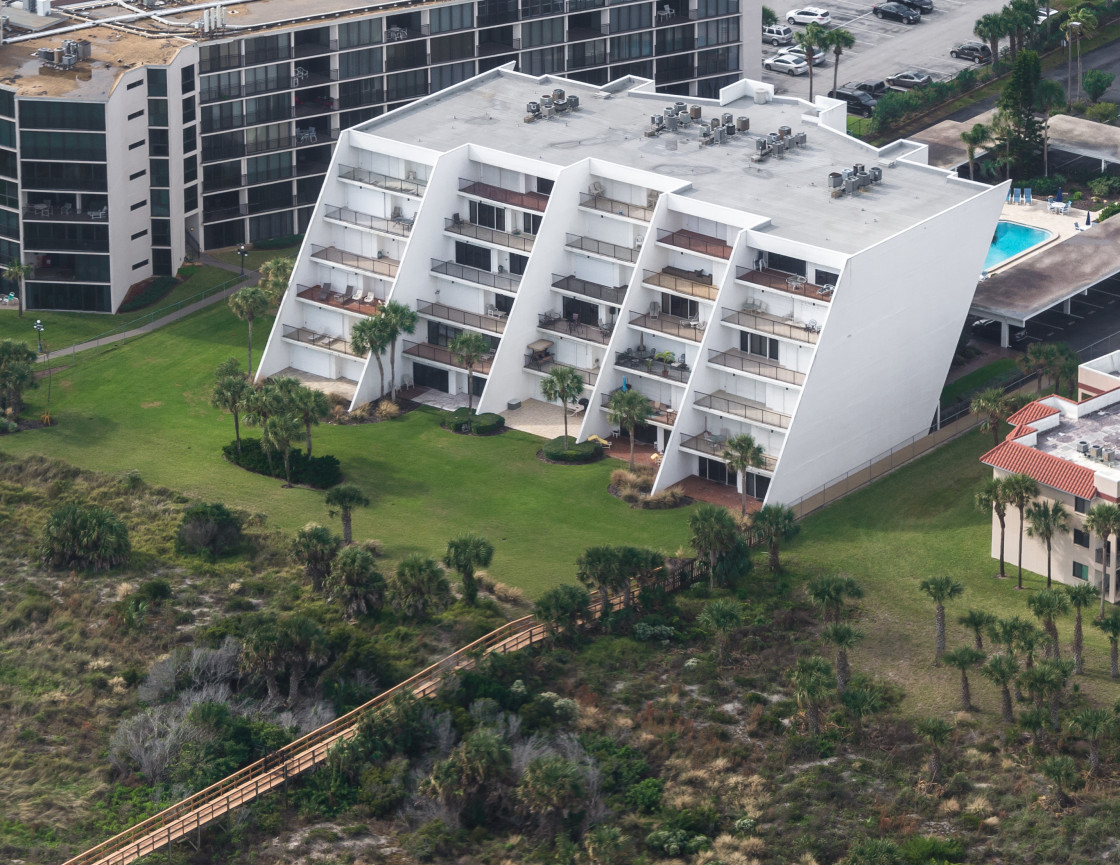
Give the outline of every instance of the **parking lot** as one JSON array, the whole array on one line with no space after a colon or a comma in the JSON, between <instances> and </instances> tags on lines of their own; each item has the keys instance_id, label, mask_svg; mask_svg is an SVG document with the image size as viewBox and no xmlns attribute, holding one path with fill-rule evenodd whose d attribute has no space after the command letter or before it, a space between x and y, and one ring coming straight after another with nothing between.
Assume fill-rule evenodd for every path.
<instances>
[{"instance_id":1,"label":"parking lot","mask_svg":"<svg viewBox=\"0 0 1120 865\"><path fill-rule=\"evenodd\" d=\"M1090 288L1086 294L1076 296L1070 301L1070 313L1062 312L1060 308L1048 310L1029 320L1026 329L1013 329L1012 345L1019 348L1032 341L1065 342L1076 351L1120 331L1120 277L1111 277ZM990 324L973 326L974 337L999 344L999 323Z\"/></svg>"},{"instance_id":2,"label":"parking lot","mask_svg":"<svg viewBox=\"0 0 1120 865\"><path fill-rule=\"evenodd\" d=\"M872 4L842 0L809 4L830 10L831 16L830 29L839 27L849 30L857 40L855 46L843 52L839 72L839 82L883 79L887 76L910 69L921 71L937 79L951 77L961 69L975 64L950 57L949 52L955 44L976 39L972 33L976 19L990 12L999 12L1005 0L934 0L934 10L923 15L920 24L910 25L876 18L871 11ZM763 80L775 85L777 93L808 97L808 75L794 76L762 71ZM832 88L834 59L830 51L825 63L813 68L814 94L825 94ZM798 6L773 6L780 20L784 23L786 11ZM776 54L781 49L765 44L763 48L763 60ZM791 25L795 33L804 30L803 25Z\"/></svg>"}]
</instances>

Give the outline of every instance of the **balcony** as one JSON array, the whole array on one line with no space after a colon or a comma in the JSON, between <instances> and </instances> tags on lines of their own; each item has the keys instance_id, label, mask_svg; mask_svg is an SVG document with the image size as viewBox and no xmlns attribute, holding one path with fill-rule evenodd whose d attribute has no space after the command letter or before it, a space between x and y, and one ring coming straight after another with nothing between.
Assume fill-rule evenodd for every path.
<instances>
[{"instance_id":1,"label":"balcony","mask_svg":"<svg viewBox=\"0 0 1120 865\"><path fill-rule=\"evenodd\" d=\"M652 219L653 208L634 205L606 197L602 195L595 195L587 193L580 193L580 207L600 212L636 220L647 223Z\"/></svg>"},{"instance_id":2,"label":"balcony","mask_svg":"<svg viewBox=\"0 0 1120 865\"><path fill-rule=\"evenodd\" d=\"M658 229L658 243L679 248L707 256L726 260L730 258L733 249L721 239L684 229L673 231Z\"/></svg>"},{"instance_id":3,"label":"balcony","mask_svg":"<svg viewBox=\"0 0 1120 865\"><path fill-rule=\"evenodd\" d=\"M745 308L741 310L731 310L723 308L721 321L742 329L771 335L783 339L814 345L818 342L820 326L814 318L804 323L797 321L790 317L775 316L754 308Z\"/></svg>"},{"instance_id":4,"label":"balcony","mask_svg":"<svg viewBox=\"0 0 1120 865\"><path fill-rule=\"evenodd\" d=\"M736 273L736 280L799 296L819 302L830 303L835 287L830 285L820 286L810 283L802 276L768 268L757 269L739 266Z\"/></svg>"},{"instance_id":5,"label":"balcony","mask_svg":"<svg viewBox=\"0 0 1120 865\"><path fill-rule=\"evenodd\" d=\"M459 191L463 194L500 203L519 208L541 213L545 211L549 199L548 195L537 192L518 192L486 183L459 178Z\"/></svg>"},{"instance_id":6,"label":"balcony","mask_svg":"<svg viewBox=\"0 0 1120 865\"><path fill-rule=\"evenodd\" d=\"M107 208L100 208L86 212L74 209L71 205L56 206L47 204L22 207L24 221L71 222L105 222L108 218Z\"/></svg>"},{"instance_id":7,"label":"balcony","mask_svg":"<svg viewBox=\"0 0 1120 865\"><path fill-rule=\"evenodd\" d=\"M694 342L700 342L706 325L704 321L683 318L667 314L659 310L655 312L651 308L651 313L641 314L632 313L629 324L643 329L669 335L680 339L684 339Z\"/></svg>"},{"instance_id":8,"label":"balcony","mask_svg":"<svg viewBox=\"0 0 1120 865\"><path fill-rule=\"evenodd\" d=\"M391 192L417 197L422 197L426 191L427 181L418 179L413 176L402 178L395 177L352 166L340 164L338 170L340 179L374 187Z\"/></svg>"},{"instance_id":9,"label":"balcony","mask_svg":"<svg viewBox=\"0 0 1120 865\"><path fill-rule=\"evenodd\" d=\"M673 427L679 413L666 404L657 401L649 400L653 411L647 422L667 427ZM601 401L602 408L609 410L611 399L616 391L612 391L614 392L602 394Z\"/></svg>"},{"instance_id":10,"label":"balcony","mask_svg":"<svg viewBox=\"0 0 1120 865\"><path fill-rule=\"evenodd\" d=\"M585 387L594 387L597 381L598 370L590 370L576 367L571 364L563 363L550 356L546 358L536 358L533 352L528 352L523 367L530 372L536 372L546 375L554 368L568 368L573 370L581 376Z\"/></svg>"},{"instance_id":11,"label":"balcony","mask_svg":"<svg viewBox=\"0 0 1120 865\"><path fill-rule=\"evenodd\" d=\"M696 435L687 436L682 439L680 447L699 452L723 461L723 455L726 445L726 436L707 432L703 432ZM764 453L763 458L763 465L760 469L767 472L773 472L777 464L777 459Z\"/></svg>"},{"instance_id":12,"label":"balcony","mask_svg":"<svg viewBox=\"0 0 1120 865\"><path fill-rule=\"evenodd\" d=\"M364 230L401 237L406 237L410 234L412 227L412 220L401 217L396 219L388 219L358 212L349 208L333 206L326 206L323 218Z\"/></svg>"},{"instance_id":13,"label":"balcony","mask_svg":"<svg viewBox=\"0 0 1120 865\"><path fill-rule=\"evenodd\" d=\"M738 349L731 349L724 351L713 349L709 351L708 363L791 385L800 386L804 383L805 374L784 367L774 361L749 354Z\"/></svg>"},{"instance_id":14,"label":"balcony","mask_svg":"<svg viewBox=\"0 0 1120 865\"><path fill-rule=\"evenodd\" d=\"M627 289L625 285L613 287L600 284L581 279L573 275L563 276L552 274L552 287L570 294L591 298L615 305L621 305Z\"/></svg>"},{"instance_id":15,"label":"balcony","mask_svg":"<svg viewBox=\"0 0 1120 865\"><path fill-rule=\"evenodd\" d=\"M694 298L711 301L715 299L719 291L717 286L712 285L712 276L673 267L666 267L659 271L644 271L643 284L661 290Z\"/></svg>"},{"instance_id":16,"label":"balcony","mask_svg":"<svg viewBox=\"0 0 1120 865\"><path fill-rule=\"evenodd\" d=\"M464 326L476 330L499 334L504 332L506 322L504 317L500 318L495 315L482 315L442 304L423 300L417 300L417 312L428 317Z\"/></svg>"},{"instance_id":17,"label":"balcony","mask_svg":"<svg viewBox=\"0 0 1120 865\"><path fill-rule=\"evenodd\" d=\"M371 292L359 293L355 287L348 285L344 291L335 290L342 286L334 286L330 283L323 283L312 286L297 284L297 297L303 300L351 313L368 316L374 314L384 301Z\"/></svg>"},{"instance_id":18,"label":"balcony","mask_svg":"<svg viewBox=\"0 0 1120 865\"><path fill-rule=\"evenodd\" d=\"M599 345L605 345L609 343L612 331L611 327L568 319L551 314L538 314L538 325L539 329L562 335L567 335Z\"/></svg>"},{"instance_id":19,"label":"balcony","mask_svg":"<svg viewBox=\"0 0 1120 865\"><path fill-rule=\"evenodd\" d=\"M330 351L354 357L365 357L353 351L348 340L340 336L320 332L305 328L288 325L283 325L282 335L284 339L311 346L318 349Z\"/></svg>"},{"instance_id":20,"label":"balcony","mask_svg":"<svg viewBox=\"0 0 1120 865\"><path fill-rule=\"evenodd\" d=\"M395 278L399 268L399 262L388 257L374 258L353 253L333 246L324 248L313 244L311 258L324 263L339 265L353 270L383 278Z\"/></svg>"},{"instance_id":21,"label":"balcony","mask_svg":"<svg viewBox=\"0 0 1120 865\"><path fill-rule=\"evenodd\" d=\"M696 408L705 409L722 415L729 416L781 429L788 429L791 417L786 414L769 409L762 403L732 394L721 390L711 394L697 393L694 402Z\"/></svg>"},{"instance_id":22,"label":"balcony","mask_svg":"<svg viewBox=\"0 0 1120 865\"><path fill-rule=\"evenodd\" d=\"M520 251L527 252L532 250L535 236L518 233L509 233L452 218L445 220L445 231L454 234Z\"/></svg>"},{"instance_id":23,"label":"balcony","mask_svg":"<svg viewBox=\"0 0 1120 865\"><path fill-rule=\"evenodd\" d=\"M466 366L454 358L453 354L447 347L435 345L430 343L417 343L405 340L403 354L412 357L436 362L444 366L465 370ZM488 375L490 371L493 355L491 354L484 359L477 362L473 369L474 374Z\"/></svg>"},{"instance_id":24,"label":"balcony","mask_svg":"<svg viewBox=\"0 0 1120 865\"><path fill-rule=\"evenodd\" d=\"M615 360L615 366L621 369L642 372L652 377L667 379L679 383L687 382L691 374L691 369L685 362L683 353L679 356L679 360L672 362L666 362L654 359L654 351L643 347L635 348L629 347L616 353Z\"/></svg>"},{"instance_id":25,"label":"balcony","mask_svg":"<svg viewBox=\"0 0 1120 865\"><path fill-rule=\"evenodd\" d=\"M570 249L632 264L636 261L640 250L601 241L592 238L571 234L566 234L566 246Z\"/></svg>"},{"instance_id":26,"label":"balcony","mask_svg":"<svg viewBox=\"0 0 1120 865\"><path fill-rule=\"evenodd\" d=\"M495 273L459 264L455 262L431 259L431 273L497 289L511 294L516 293L520 285L520 276L503 273Z\"/></svg>"}]
</instances>

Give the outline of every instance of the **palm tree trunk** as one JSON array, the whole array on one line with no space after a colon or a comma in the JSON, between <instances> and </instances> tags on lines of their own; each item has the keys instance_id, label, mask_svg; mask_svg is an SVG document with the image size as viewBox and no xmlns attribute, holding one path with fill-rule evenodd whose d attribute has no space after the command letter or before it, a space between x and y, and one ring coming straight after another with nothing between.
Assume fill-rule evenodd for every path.
<instances>
[{"instance_id":1,"label":"palm tree trunk","mask_svg":"<svg viewBox=\"0 0 1120 865\"><path fill-rule=\"evenodd\" d=\"M746 472L744 471L740 480L742 485L741 498L741 515L745 518L747 511L747 500L748 496L747 493Z\"/></svg>"},{"instance_id":2,"label":"palm tree trunk","mask_svg":"<svg viewBox=\"0 0 1120 865\"><path fill-rule=\"evenodd\" d=\"M942 604L937 604L935 617L936 627L935 663L939 664L942 656L946 649L945 609Z\"/></svg>"},{"instance_id":3,"label":"palm tree trunk","mask_svg":"<svg viewBox=\"0 0 1120 865\"><path fill-rule=\"evenodd\" d=\"M284 450L284 462L286 485L290 487L291 485L290 470L290 447Z\"/></svg>"},{"instance_id":4,"label":"palm tree trunk","mask_svg":"<svg viewBox=\"0 0 1120 865\"><path fill-rule=\"evenodd\" d=\"M312 422L309 420L305 420L307 453L307 457L310 459L312 455Z\"/></svg>"},{"instance_id":5,"label":"palm tree trunk","mask_svg":"<svg viewBox=\"0 0 1120 865\"><path fill-rule=\"evenodd\" d=\"M769 568L772 573L778 573L780 569L779 548L779 543L776 538L769 543Z\"/></svg>"},{"instance_id":6,"label":"palm tree trunk","mask_svg":"<svg viewBox=\"0 0 1120 865\"><path fill-rule=\"evenodd\" d=\"M1061 660L1058 633L1055 620L1049 619L1045 624L1045 629L1051 638L1052 648L1052 656L1054 660Z\"/></svg>"},{"instance_id":7,"label":"palm tree trunk","mask_svg":"<svg viewBox=\"0 0 1120 865\"><path fill-rule=\"evenodd\" d=\"M930 756L929 765L931 781L935 783L940 783L942 776L942 771L940 755L938 748L932 748Z\"/></svg>"},{"instance_id":8,"label":"palm tree trunk","mask_svg":"<svg viewBox=\"0 0 1120 865\"><path fill-rule=\"evenodd\" d=\"M396 352L395 350L397 342L395 337L390 344L390 375L391 381L390 383L391 401L395 403L396 399L397 381L395 373L395 360Z\"/></svg>"},{"instance_id":9,"label":"palm tree trunk","mask_svg":"<svg viewBox=\"0 0 1120 865\"><path fill-rule=\"evenodd\" d=\"M999 517L1000 531L1000 544L999 563L1000 565L999 578L1006 578L1005 569L1005 517Z\"/></svg>"},{"instance_id":10,"label":"palm tree trunk","mask_svg":"<svg viewBox=\"0 0 1120 865\"><path fill-rule=\"evenodd\" d=\"M304 672L302 665L293 663L290 675L289 684L289 692L287 702L289 706L295 703L298 698L299 688Z\"/></svg>"},{"instance_id":11,"label":"palm tree trunk","mask_svg":"<svg viewBox=\"0 0 1120 865\"><path fill-rule=\"evenodd\" d=\"M235 423L235 433L236 447L238 455L241 456L241 445L239 429L239 413L234 410L233 415Z\"/></svg>"},{"instance_id":12,"label":"palm tree trunk","mask_svg":"<svg viewBox=\"0 0 1120 865\"><path fill-rule=\"evenodd\" d=\"M838 694L842 695L846 692L850 679L850 666L846 650L840 646L837 652L837 688Z\"/></svg>"},{"instance_id":13,"label":"palm tree trunk","mask_svg":"<svg viewBox=\"0 0 1120 865\"><path fill-rule=\"evenodd\" d=\"M1118 648L1118 641L1114 640L1110 644L1110 676L1114 679L1120 679L1120 648Z\"/></svg>"},{"instance_id":14,"label":"palm tree trunk","mask_svg":"<svg viewBox=\"0 0 1120 865\"><path fill-rule=\"evenodd\" d=\"M970 683L966 672L963 668L961 671L961 698L963 711L969 712L973 710L971 702L970 687Z\"/></svg>"},{"instance_id":15,"label":"palm tree trunk","mask_svg":"<svg viewBox=\"0 0 1120 865\"><path fill-rule=\"evenodd\" d=\"M1001 690L1001 698L1002 720L1009 725L1014 724L1014 716L1011 692L1005 684Z\"/></svg>"},{"instance_id":16,"label":"palm tree trunk","mask_svg":"<svg viewBox=\"0 0 1120 865\"><path fill-rule=\"evenodd\" d=\"M809 82L809 100L811 104L813 101L813 89L814 85L813 78L813 57L815 46L809 45L805 55L808 62ZM1079 71L1080 69L1080 54L1079 56Z\"/></svg>"},{"instance_id":17,"label":"palm tree trunk","mask_svg":"<svg viewBox=\"0 0 1120 865\"><path fill-rule=\"evenodd\" d=\"M473 433L472 412L473 414L473 374L472 369L468 366L468 404L467 427L468 433Z\"/></svg>"},{"instance_id":18,"label":"palm tree trunk","mask_svg":"<svg viewBox=\"0 0 1120 865\"><path fill-rule=\"evenodd\" d=\"M279 703L281 699L279 685L275 674L270 672L263 674L270 700Z\"/></svg>"},{"instance_id":19,"label":"palm tree trunk","mask_svg":"<svg viewBox=\"0 0 1120 865\"><path fill-rule=\"evenodd\" d=\"M598 588L600 600L600 618L603 622L608 618L611 611L611 606L609 598L608 587L606 583L600 583Z\"/></svg>"},{"instance_id":20,"label":"palm tree trunk","mask_svg":"<svg viewBox=\"0 0 1120 865\"><path fill-rule=\"evenodd\" d=\"M635 466L635 427L632 426L628 428L630 443L630 459L629 470L633 473Z\"/></svg>"},{"instance_id":21,"label":"palm tree trunk","mask_svg":"<svg viewBox=\"0 0 1120 865\"><path fill-rule=\"evenodd\" d=\"M567 402L566 399L562 401L563 427L564 431L564 450L567 451L568 447L568 428L567 419L568 415L567 408Z\"/></svg>"},{"instance_id":22,"label":"palm tree trunk","mask_svg":"<svg viewBox=\"0 0 1120 865\"><path fill-rule=\"evenodd\" d=\"M981 629L977 628L974 635L974 646L977 651L983 651L983 641Z\"/></svg>"},{"instance_id":23,"label":"palm tree trunk","mask_svg":"<svg viewBox=\"0 0 1120 865\"><path fill-rule=\"evenodd\" d=\"M348 546L352 544L352 511L347 508L341 508L340 514L343 531L344 543Z\"/></svg>"},{"instance_id":24,"label":"palm tree trunk","mask_svg":"<svg viewBox=\"0 0 1120 865\"><path fill-rule=\"evenodd\" d=\"M841 52L834 50L834 82L833 91L838 90L838 71L841 54Z\"/></svg>"},{"instance_id":25,"label":"palm tree trunk","mask_svg":"<svg viewBox=\"0 0 1120 865\"><path fill-rule=\"evenodd\" d=\"M1018 580L1017 589L1022 591L1022 553L1024 525L1024 513L1021 506L1019 509L1020 522L1018 548L1018 560L1017 564L1018 570Z\"/></svg>"},{"instance_id":26,"label":"palm tree trunk","mask_svg":"<svg viewBox=\"0 0 1120 865\"><path fill-rule=\"evenodd\" d=\"M1073 650L1075 666L1074 671L1077 676L1083 674L1083 638L1082 615L1082 610L1079 606L1076 610L1073 643Z\"/></svg>"},{"instance_id":27,"label":"palm tree trunk","mask_svg":"<svg viewBox=\"0 0 1120 865\"><path fill-rule=\"evenodd\" d=\"M1100 745L1099 740L1095 737L1089 739L1089 776L1095 776L1098 774L1100 765Z\"/></svg>"},{"instance_id":28,"label":"palm tree trunk","mask_svg":"<svg viewBox=\"0 0 1120 865\"><path fill-rule=\"evenodd\" d=\"M1059 714L1061 691L1056 689L1050 697L1050 713L1051 725L1055 730L1059 729L1060 719L1060 712Z\"/></svg>"},{"instance_id":29,"label":"palm tree trunk","mask_svg":"<svg viewBox=\"0 0 1120 865\"><path fill-rule=\"evenodd\" d=\"M1047 539L1047 589L1052 589L1051 568L1051 541Z\"/></svg>"},{"instance_id":30,"label":"palm tree trunk","mask_svg":"<svg viewBox=\"0 0 1120 865\"><path fill-rule=\"evenodd\" d=\"M252 356L253 318L248 318L248 378L251 382L253 377Z\"/></svg>"},{"instance_id":31,"label":"palm tree trunk","mask_svg":"<svg viewBox=\"0 0 1120 865\"><path fill-rule=\"evenodd\" d=\"M1049 111L1044 113L1044 125L1043 129L1044 135L1044 145L1043 149L1044 165L1044 177L1048 177L1048 151Z\"/></svg>"},{"instance_id":32,"label":"palm tree trunk","mask_svg":"<svg viewBox=\"0 0 1120 865\"><path fill-rule=\"evenodd\" d=\"M381 355L379 354L375 357L379 370L380 383L379 388L379 398L383 397L385 392L384 385L384 366Z\"/></svg>"},{"instance_id":33,"label":"palm tree trunk","mask_svg":"<svg viewBox=\"0 0 1120 865\"><path fill-rule=\"evenodd\" d=\"M810 733L815 736L820 734L820 725L819 708L815 701L810 701L807 706L806 711L807 720L810 731Z\"/></svg>"}]
</instances>

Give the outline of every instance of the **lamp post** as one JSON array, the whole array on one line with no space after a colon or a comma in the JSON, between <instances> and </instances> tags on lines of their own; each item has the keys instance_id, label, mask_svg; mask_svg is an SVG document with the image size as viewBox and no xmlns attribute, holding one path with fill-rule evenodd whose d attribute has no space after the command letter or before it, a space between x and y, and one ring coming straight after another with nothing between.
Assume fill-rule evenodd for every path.
<instances>
[{"instance_id":1,"label":"lamp post","mask_svg":"<svg viewBox=\"0 0 1120 865\"><path fill-rule=\"evenodd\" d=\"M48 391L46 409L44 417L46 425L50 425L50 409L52 378L53 378L49 354L47 358L48 382ZM45 327L41 320L37 320L33 326L37 332L38 346L38 351L40 355L45 353L42 337Z\"/></svg>"},{"instance_id":2,"label":"lamp post","mask_svg":"<svg viewBox=\"0 0 1120 865\"><path fill-rule=\"evenodd\" d=\"M42 354L43 352L42 334L44 329L44 326L40 320L37 320L33 326L37 332L38 346L38 353Z\"/></svg>"},{"instance_id":3,"label":"lamp post","mask_svg":"<svg viewBox=\"0 0 1120 865\"><path fill-rule=\"evenodd\" d=\"M238 246L237 252L240 258L241 267L240 272L243 277L244 273L245 259L248 253L244 243L243 243Z\"/></svg>"}]
</instances>

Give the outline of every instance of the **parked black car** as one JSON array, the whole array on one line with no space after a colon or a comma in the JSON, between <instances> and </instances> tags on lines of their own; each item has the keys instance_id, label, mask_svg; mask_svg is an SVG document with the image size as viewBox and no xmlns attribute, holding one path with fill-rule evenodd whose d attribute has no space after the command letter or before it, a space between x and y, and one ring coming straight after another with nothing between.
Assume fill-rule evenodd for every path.
<instances>
[{"instance_id":1,"label":"parked black car","mask_svg":"<svg viewBox=\"0 0 1120 865\"><path fill-rule=\"evenodd\" d=\"M933 11L934 7L932 0L897 0L897 1L922 14L928 13Z\"/></svg>"},{"instance_id":2,"label":"parked black car","mask_svg":"<svg viewBox=\"0 0 1120 865\"><path fill-rule=\"evenodd\" d=\"M978 64L990 62L992 58L991 48L986 44L978 42L967 42L956 45L950 52L950 55L955 58L970 60Z\"/></svg>"},{"instance_id":3,"label":"parked black car","mask_svg":"<svg viewBox=\"0 0 1120 865\"><path fill-rule=\"evenodd\" d=\"M877 18L895 20L905 24L916 24L920 22L921 14L900 2L889 2L881 4L872 7L872 11Z\"/></svg>"},{"instance_id":4,"label":"parked black car","mask_svg":"<svg viewBox=\"0 0 1120 865\"><path fill-rule=\"evenodd\" d=\"M878 101L863 91L845 87L837 90L833 90L828 93L829 97L847 102L849 113L865 117L871 116Z\"/></svg>"},{"instance_id":5,"label":"parked black car","mask_svg":"<svg viewBox=\"0 0 1120 865\"><path fill-rule=\"evenodd\" d=\"M850 82L843 85L844 89L861 91L877 99L889 91L888 82L881 80L871 80L873 81L854 82Z\"/></svg>"}]
</instances>

